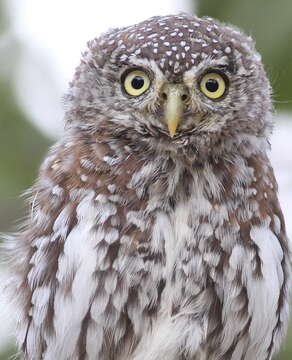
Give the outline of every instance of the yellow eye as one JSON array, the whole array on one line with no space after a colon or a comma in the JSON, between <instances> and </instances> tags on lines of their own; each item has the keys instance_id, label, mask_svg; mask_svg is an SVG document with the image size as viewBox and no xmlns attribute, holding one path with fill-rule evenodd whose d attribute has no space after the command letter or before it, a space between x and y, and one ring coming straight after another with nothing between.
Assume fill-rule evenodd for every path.
<instances>
[{"instance_id":1,"label":"yellow eye","mask_svg":"<svg viewBox=\"0 0 292 360\"><path fill-rule=\"evenodd\" d=\"M222 76L218 73L214 72L212 73L208 73L204 75L200 83L200 88L204 95L205 95L209 98L214 99L218 99L223 96L226 90L226 82Z\"/></svg>"},{"instance_id":2,"label":"yellow eye","mask_svg":"<svg viewBox=\"0 0 292 360\"><path fill-rule=\"evenodd\" d=\"M124 88L126 92L130 95L134 96L138 96L144 93L150 86L150 80L148 76L144 71L138 70L133 70L127 74L123 81Z\"/></svg>"}]
</instances>

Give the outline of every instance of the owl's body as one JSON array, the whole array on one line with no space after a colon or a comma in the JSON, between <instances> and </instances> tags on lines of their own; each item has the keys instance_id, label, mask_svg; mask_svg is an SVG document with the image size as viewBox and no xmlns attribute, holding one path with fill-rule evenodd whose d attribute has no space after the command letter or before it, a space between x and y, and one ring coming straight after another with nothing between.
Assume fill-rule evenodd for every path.
<instances>
[{"instance_id":1,"label":"owl's body","mask_svg":"<svg viewBox=\"0 0 292 360\"><path fill-rule=\"evenodd\" d=\"M16 307L18 324L18 340L27 359L92 360L255 360L269 360L278 348L287 329L290 273L289 250L283 218L277 198L277 185L267 156L271 119L270 89L258 55L253 48L252 42L238 31L207 18L201 19L183 15L154 18L130 28L114 30L90 43L70 88L66 117L68 125L63 138L54 146L41 168L39 178L32 192L32 210L24 231L15 237L10 245L12 274L6 289ZM133 96L141 87L142 69L149 75L149 86L142 95ZM217 89L215 73L224 79L226 90L214 100ZM196 88L210 72L214 77L206 85L208 91L204 94ZM126 78L133 69L139 73L129 84L135 88L131 95ZM179 122L171 125L172 118L163 118L172 111L179 115ZM172 96L184 105L175 108L167 104Z\"/></svg>"}]
</instances>

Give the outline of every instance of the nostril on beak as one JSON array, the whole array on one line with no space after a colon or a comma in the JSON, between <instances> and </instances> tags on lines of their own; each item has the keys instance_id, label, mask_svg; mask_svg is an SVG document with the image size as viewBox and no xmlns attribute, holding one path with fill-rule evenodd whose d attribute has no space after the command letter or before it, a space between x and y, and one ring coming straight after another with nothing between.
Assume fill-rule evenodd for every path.
<instances>
[{"instance_id":1,"label":"nostril on beak","mask_svg":"<svg viewBox=\"0 0 292 360\"><path fill-rule=\"evenodd\" d=\"M181 100L184 102L188 100L188 95L186 94L182 94L181 96ZM161 95L161 96L163 100L167 100L168 98L168 96L166 92L163 92Z\"/></svg>"}]
</instances>

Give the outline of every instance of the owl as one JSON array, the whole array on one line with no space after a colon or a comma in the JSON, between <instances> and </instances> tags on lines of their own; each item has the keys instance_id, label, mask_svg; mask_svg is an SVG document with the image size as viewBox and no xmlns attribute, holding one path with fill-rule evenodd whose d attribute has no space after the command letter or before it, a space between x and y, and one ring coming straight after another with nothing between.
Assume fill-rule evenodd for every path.
<instances>
[{"instance_id":1,"label":"owl","mask_svg":"<svg viewBox=\"0 0 292 360\"><path fill-rule=\"evenodd\" d=\"M31 191L29 213L21 231L6 241L9 274L4 290L15 315L17 340L26 360L270 360L279 347L287 329L291 278L290 253L283 217L277 197L277 184L268 158L269 138L273 126L272 117L271 88L253 41L236 28L207 17L201 18L184 14L151 18L136 25L111 30L89 42L66 95L64 136L51 148L40 169L39 176Z\"/></svg>"}]
</instances>

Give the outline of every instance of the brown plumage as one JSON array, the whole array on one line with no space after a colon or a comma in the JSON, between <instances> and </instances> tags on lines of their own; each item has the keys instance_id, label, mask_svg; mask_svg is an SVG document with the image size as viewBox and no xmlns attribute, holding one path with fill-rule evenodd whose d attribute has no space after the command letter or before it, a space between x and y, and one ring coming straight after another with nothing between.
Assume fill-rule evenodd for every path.
<instances>
[{"instance_id":1,"label":"brown plumage","mask_svg":"<svg viewBox=\"0 0 292 360\"><path fill-rule=\"evenodd\" d=\"M267 155L272 124L270 86L252 40L233 27L221 24L212 19L179 15L153 18L131 27L113 30L90 42L72 81L67 95L66 128L63 138L52 148L41 167L38 179L31 192L31 211L22 231L7 242L11 269L5 290L15 308L18 341L26 359L93 360L239 360L270 360L278 348L287 329L290 285L290 255L283 217L277 197L277 184Z\"/></svg>"}]
</instances>

